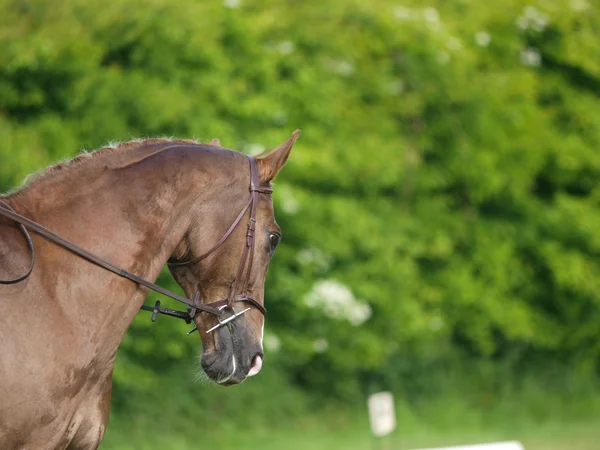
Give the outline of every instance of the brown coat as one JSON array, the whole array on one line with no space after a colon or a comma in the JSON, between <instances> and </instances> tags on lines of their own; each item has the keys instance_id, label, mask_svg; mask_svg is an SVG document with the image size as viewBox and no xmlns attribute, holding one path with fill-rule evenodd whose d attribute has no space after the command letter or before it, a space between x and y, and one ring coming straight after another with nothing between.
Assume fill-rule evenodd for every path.
<instances>
[{"instance_id":1,"label":"brown coat","mask_svg":"<svg viewBox=\"0 0 600 450\"><path fill-rule=\"evenodd\" d=\"M20 284L0 287L0 448L4 450L21 449L97 449L107 426L110 406L111 381L116 351L128 327L148 293L146 289L106 271L33 234L36 256L33 274ZM16 192L0 198L18 213L139 276L154 282L168 258L203 254L229 226L248 198L248 162L244 155L212 145L202 145L184 141L155 139L132 142L81 156L46 170ZM231 333L226 327L207 335L203 332L216 323L215 318L203 313L195 317L203 342L202 367L211 379L224 384L240 383L248 375L257 355L262 355L263 316L254 309L241 317ZM202 262L176 270L173 275L189 297L199 290L203 304L225 297L238 266L245 239L244 227L238 227L221 247ZM249 286L254 298L264 304L264 280L271 254L268 236L280 230L275 221L271 196L260 193L257 214L257 231L254 261ZM30 254L15 224L0 216L0 279L16 278L27 269ZM286 142L267 155L257 159L261 183L267 185L285 163L299 132L295 132Z\"/></svg>"}]
</instances>

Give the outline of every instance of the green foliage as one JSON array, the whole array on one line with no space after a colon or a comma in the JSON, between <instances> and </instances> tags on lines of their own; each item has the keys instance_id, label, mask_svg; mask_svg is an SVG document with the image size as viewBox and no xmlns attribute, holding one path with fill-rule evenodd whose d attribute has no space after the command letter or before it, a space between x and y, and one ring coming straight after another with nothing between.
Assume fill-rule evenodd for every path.
<instances>
[{"instance_id":1,"label":"green foliage","mask_svg":"<svg viewBox=\"0 0 600 450\"><path fill-rule=\"evenodd\" d=\"M513 374L532 364L543 370L552 361L563 361L569 369L594 378L600 353L600 228L600 191L596 182L600 174L600 17L594 2L561 0L533 3L514 0L495 5L465 0L396 3L388 0L365 2L326 0L318 2L154 0L142 3L130 0L108 3L68 0L53 5L41 0L0 0L0 188L14 187L27 174L82 149L139 136L220 137L224 145L251 153L279 143L296 127L304 132L275 189L276 211L285 239L271 266L267 286L267 359L299 386L353 399L375 378L398 389L424 366L437 370L459 355L473 361L511 359ZM153 389L162 367L197 352L197 339L183 337L184 326L165 320L155 327L140 316L124 340L114 379L119 387ZM363 317L351 316L362 307Z\"/></svg>"}]
</instances>

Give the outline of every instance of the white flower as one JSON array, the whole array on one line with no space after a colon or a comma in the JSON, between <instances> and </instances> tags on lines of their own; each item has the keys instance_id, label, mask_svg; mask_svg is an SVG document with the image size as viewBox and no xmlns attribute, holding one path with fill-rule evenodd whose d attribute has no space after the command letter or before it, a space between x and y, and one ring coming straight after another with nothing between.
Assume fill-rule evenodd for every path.
<instances>
[{"instance_id":1,"label":"white flower","mask_svg":"<svg viewBox=\"0 0 600 450\"><path fill-rule=\"evenodd\" d=\"M311 264L315 265L322 270L328 270L330 266L331 262L331 258L328 256L321 250L317 248L307 248L299 251L296 256L296 260L300 265L305 266Z\"/></svg>"},{"instance_id":2,"label":"white flower","mask_svg":"<svg viewBox=\"0 0 600 450\"><path fill-rule=\"evenodd\" d=\"M327 340L323 338L320 338L313 341L313 351L316 353L321 353L325 352L328 348L329 344Z\"/></svg>"},{"instance_id":3,"label":"white flower","mask_svg":"<svg viewBox=\"0 0 600 450\"><path fill-rule=\"evenodd\" d=\"M409 20L413 19L415 15L414 14L413 10L407 7L403 6L398 6L393 9L393 13L395 17L399 20Z\"/></svg>"},{"instance_id":4,"label":"white flower","mask_svg":"<svg viewBox=\"0 0 600 450\"><path fill-rule=\"evenodd\" d=\"M348 312L347 319L351 324L355 326L359 326L371 317L372 311L368 304L357 304Z\"/></svg>"},{"instance_id":5,"label":"white flower","mask_svg":"<svg viewBox=\"0 0 600 450\"><path fill-rule=\"evenodd\" d=\"M487 47L491 41L491 36L485 31L480 31L475 34L475 40L478 45L482 47Z\"/></svg>"},{"instance_id":6,"label":"white flower","mask_svg":"<svg viewBox=\"0 0 600 450\"><path fill-rule=\"evenodd\" d=\"M447 48L451 50L458 50L462 47L462 43L461 40L455 37L449 37L446 43Z\"/></svg>"},{"instance_id":7,"label":"white flower","mask_svg":"<svg viewBox=\"0 0 600 450\"><path fill-rule=\"evenodd\" d=\"M288 55L292 53L294 51L295 47L294 43L288 40L286 40L278 43L277 48L278 52L283 55Z\"/></svg>"},{"instance_id":8,"label":"white flower","mask_svg":"<svg viewBox=\"0 0 600 450\"><path fill-rule=\"evenodd\" d=\"M344 60L329 59L325 61L326 67L330 70L340 75L347 77L353 73L355 69L354 65L350 61Z\"/></svg>"},{"instance_id":9,"label":"white flower","mask_svg":"<svg viewBox=\"0 0 600 450\"><path fill-rule=\"evenodd\" d=\"M529 5L524 8L524 15L529 18L534 18L537 16L538 12L538 10L533 6Z\"/></svg>"},{"instance_id":10,"label":"white flower","mask_svg":"<svg viewBox=\"0 0 600 450\"><path fill-rule=\"evenodd\" d=\"M286 123L288 119L288 114L284 111L277 111L273 116L273 120L276 124L281 125L285 124Z\"/></svg>"},{"instance_id":11,"label":"white flower","mask_svg":"<svg viewBox=\"0 0 600 450\"><path fill-rule=\"evenodd\" d=\"M527 48L522 50L520 56L520 60L523 65L532 67L536 67L540 66L541 62L541 56L538 50L534 48Z\"/></svg>"},{"instance_id":12,"label":"white flower","mask_svg":"<svg viewBox=\"0 0 600 450\"><path fill-rule=\"evenodd\" d=\"M544 30L549 22L548 15L539 11L535 7L531 6L526 6L522 14L517 18L516 23L520 29L525 30L531 28L535 31L540 32Z\"/></svg>"},{"instance_id":13,"label":"white flower","mask_svg":"<svg viewBox=\"0 0 600 450\"><path fill-rule=\"evenodd\" d=\"M239 7L241 3L241 0L223 0L223 5L228 8L234 9Z\"/></svg>"},{"instance_id":14,"label":"white flower","mask_svg":"<svg viewBox=\"0 0 600 450\"><path fill-rule=\"evenodd\" d=\"M439 21L439 15L438 10L432 7L428 7L423 10L423 15L426 21L430 23L431 24L437 24Z\"/></svg>"},{"instance_id":15,"label":"white flower","mask_svg":"<svg viewBox=\"0 0 600 450\"><path fill-rule=\"evenodd\" d=\"M575 11L580 12L587 10L589 8L589 4L587 0L571 0L570 4L571 8Z\"/></svg>"},{"instance_id":16,"label":"white flower","mask_svg":"<svg viewBox=\"0 0 600 450\"><path fill-rule=\"evenodd\" d=\"M529 26L529 20L527 17L523 16L519 16L516 21L517 27L523 30L527 29Z\"/></svg>"},{"instance_id":17,"label":"white flower","mask_svg":"<svg viewBox=\"0 0 600 450\"><path fill-rule=\"evenodd\" d=\"M532 21L532 27L535 31L539 32L543 31L546 27L548 22L547 16L543 15L541 15L537 17Z\"/></svg>"},{"instance_id":18,"label":"white flower","mask_svg":"<svg viewBox=\"0 0 600 450\"><path fill-rule=\"evenodd\" d=\"M284 185L277 188L278 195L281 201L281 208L286 214L293 215L299 212L300 208L300 204L294 196L292 191L289 187Z\"/></svg>"},{"instance_id":19,"label":"white flower","mask_svg":"<svg viewBox=\"0 0 600 450\"><path fill-rule=\"evenodd\" d=\"M438 63L443 65L447 64L450 60L450 55L449 53L444 51L440 51L437 55L437 59Z\"/></svg>"},{"instance_id":20,"label":"white flower","mask_svg":"<svg viewBox=\"0 0 600 450\"><path fill-rule=\"evenodd\" d=\"M263 340L263 344L265 349L271 352L275 353L279 351L281 347L281 342L278 336L274 334L270 333L266 333Z\"/></svg>"},{"instance_id":21,"label":"white flower","mask_svg":"<svg viewBox=\"0 0 600 450\"><path fill-rule=\"evenodd\" d=\"M443 327L444 323L443 319L438 316L434 316L430 321L429 324L429 328L433 331L438 331Z\"/></svg>"},{"instance_id":22,"label":"white flower","mask_svg":"<svg viewBox=\"0 0 600 450\"><path fill-rule=\"evenodd\" d=\"M297 262L303 266L307 265L313 262L315 258L314 253L314 249L304 249L302 250L301 250L297 253L296 258Z\"/></svg>"},{"instance_id":23,"label":"white flower","mask_svg":"<svg viewBox=\"0 0 600 450\"><path fill-rule=\"evenodd\" d=\"M249 143L251 144L247 144L245 149L246 153L247 153L252 156L256 156L264 151L266 147L263 145L259 143Z\"/></svg>"},{"instance_id":24,"label":"white flower","mask_svg":"<svg viewBox=\"0 0 600 450\"><path fill-rule=\"evenodd\" d=\"M403 91L404 93L405 86L403 81L402 80L398 80L392 82L387 85L387 91L392 95L400 95Z\"/></svg>"},{"instance_id":25,"label":"white flower","mask_svg":"<svg viewBox=\"0 0 600 450\"><path fill-rule=\"evenodd\" d=\"M337 281L333 280L320 280L314 284L310 292L304 296L304 304L312 308L321 308L325 315L333 319L344 320L356 326L360 325L370 318L371 314L371 309L368 304L362 303L355 298L352 292L348 287Z\"/></svg>"},{"instance_id":26,"label":"white flower","mask_svg":"<svg viewBox=\"0 0 600 450\"><path fill-rule=\"evenodd\" d=\"M337 72L343 76L347 76L351 75L354 71L354 65L351 63L347 61L340 61L337 66Z\"/></svg>"}]
</instances>

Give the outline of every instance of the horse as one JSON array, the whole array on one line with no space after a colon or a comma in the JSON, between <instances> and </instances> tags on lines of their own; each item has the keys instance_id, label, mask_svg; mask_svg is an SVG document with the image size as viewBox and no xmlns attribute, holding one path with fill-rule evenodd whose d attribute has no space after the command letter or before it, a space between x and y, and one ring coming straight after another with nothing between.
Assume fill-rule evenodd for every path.
<instances>
[{"instance_id":1,"label":"horse","mask_svg":"<svg viewBox=\"0 0 600 450\"><path fill-rule=\"evenodd\" d=\"M98 448L108 424L115 357L121 340L165 264L186 295L188 322L193 322L201 335L202 354L199 363L209 379L223 386L237 384L260 371L263 359L264 303L264 282L270 260L282 233L275 219L270 184L287 160L300 131L296 130L290 138L273 150L253 158L221 146L217 138L208 144L176 139L145 139L109 146L56 165L30 177L20 188L0 197L0 283L0 449L52 449L87 450ZM154 315L159 312L174 312L155 306Z\"/></svg>"}]
</instances>

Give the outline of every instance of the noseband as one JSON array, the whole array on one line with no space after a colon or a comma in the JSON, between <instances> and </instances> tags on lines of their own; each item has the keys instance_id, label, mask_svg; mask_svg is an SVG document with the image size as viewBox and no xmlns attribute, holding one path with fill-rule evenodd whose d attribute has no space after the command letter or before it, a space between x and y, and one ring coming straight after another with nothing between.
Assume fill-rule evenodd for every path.
<instances>
[{"instance_id":1,"label":"noseband","mask_svg":"<svg viewBox=\"0 0 600 450\"><path fill-rule=\"evenodd\" d=\"M30 230L59 246L64 248L90 262L131 281L187 305L187 311L179 311L160 307L160 301L156 301L154 307L142 305L141 310L152 311L152 319L154 323L159 313L182 319L187 323L191 323L199 312L205 312L215 316L219 323L205 332L209 333L223 326L249 311L251 306L235 313L234 306L235 302L245 302L256 308L261 314L266 315L265 307L250 296L248 290L253 261L255 242L256 214L259 193L272 194L272 188L260 186L258 170L255 159L248 156L250 171L250 197L230 227L210 250L189 261L179 261L171 259L167 263L169 267L180 267L198 263L210 255L220 247L233 232L246 214L250 209L250 216L247 227L246 238L239 266L235 278L231 284L226 298L207 304L200 303L200 291L196 292L192 300L174 293L129 272L97 256L35 222L16 213L8 204L0 202L0 214L18 223L19 229L25 238L31 257L31 262L27 271L23 276L10 280L0 280L0 284L14 284L23 281L29 277L33 270L35 260L34 245L28 230ZM238 295L238 284L244 278ZM198 328L194 327L188 335Z\"/></svg>"}]
</instances>

